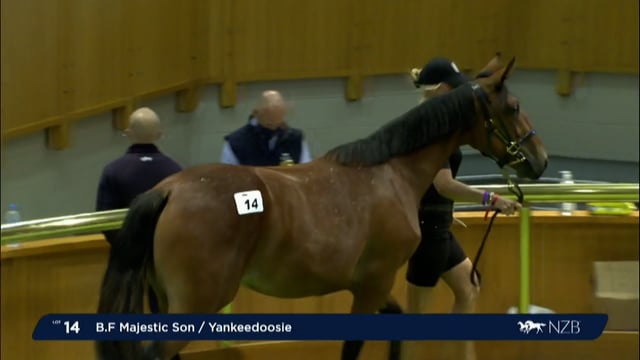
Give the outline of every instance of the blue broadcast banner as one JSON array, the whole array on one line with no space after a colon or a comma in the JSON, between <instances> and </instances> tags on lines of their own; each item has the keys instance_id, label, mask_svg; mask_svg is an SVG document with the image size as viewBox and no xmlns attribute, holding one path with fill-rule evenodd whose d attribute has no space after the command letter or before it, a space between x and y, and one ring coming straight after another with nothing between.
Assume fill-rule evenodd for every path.
<instances>
[{"instance_id":1,"label":"blue broadcast banner","mask_svg":"<svg viewBox=\"0 0 640 360\"><path fill-rule=\"evenodd\" d=\"M595 340L601 335L608 320L607 314L392 314L214 314L207 315L180 314L50 314L41 318L36 326L32 336L34 340Z\"/></svg>"}]
</instances>

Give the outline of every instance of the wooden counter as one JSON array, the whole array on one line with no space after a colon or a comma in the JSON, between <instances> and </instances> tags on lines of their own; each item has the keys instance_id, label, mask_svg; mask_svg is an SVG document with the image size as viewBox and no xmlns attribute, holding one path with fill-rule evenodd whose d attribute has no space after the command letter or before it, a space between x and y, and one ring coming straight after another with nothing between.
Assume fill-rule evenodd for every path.
<instances>
[{"instance_id":1,"label":"wooden counter","mask_svg":"<svg viewBox=\"0 0 640 360\"><path fill-rule=\"evenodd\" d=\"M598 359L637 360L639 355L638 346L638 333L623 332L619 333L605 332L600 338L594 341L557 341L541 342L537 341L523 342L508 341L482 342L477 344L478 360L593 360ZM267 359L290 360L339 360L342 343L335 341L305 341L303 342L270 342L245 344L228 348L182 354L182 360L263 360ZM378 341L366 342L360 356L360 360L387 360L388 343ZM413 359L420 360L456 360L439 353L440 342L429 342L429 351Z\"/></svg>"},{"instance_id":2,"label":"wooden counter","mask_svg":"<svg viewBox=\"0 0 640 360\"><path fill-rule=\"evenodd\" d=\"M93 344L89 342L34 342L30 336L38 319L46 313L94 313L97 306L98 291L105 267L108 247L101 235L89 235L70 238L45 240L22 244L18 247L3 246L1 252L1 297L2 303L1 354L3 359L47 359L84 360L93 358ZM531 222L531 303L562 312L592 312L591 266L593 261L638 260L638 212L628 216L593 216L583 212L567 217L554 212L533 212ZM500 216L496 219L479 267L484 281L482 293L478 301L478 311L484 313L505 313L509 307L518 305L519 267L519 216ZM348 312L351 296L345 292L319 297L291 300L271 298L242 288L233 303L234 312L292 313L307 312ZM480 212L455 214L469 227L454 225L454 231L469 256L474 256L488 223ZM479 347L479 359L507 359L510 351L520 351L518 346L504 347L495 342L488 342ZM433 308L433 312L448 312L453 299L446 287L439 283L436 291L438 300ZM406 288L403 268L398 274L394 294L404 304ZM216 341L191 343L189 351L217 347ZM429 353L436 359L437 349ZM429 342L430 347L436 348L435 342ZM636 346L638 337L634 336Z\"/></svg>"}]
</instances>

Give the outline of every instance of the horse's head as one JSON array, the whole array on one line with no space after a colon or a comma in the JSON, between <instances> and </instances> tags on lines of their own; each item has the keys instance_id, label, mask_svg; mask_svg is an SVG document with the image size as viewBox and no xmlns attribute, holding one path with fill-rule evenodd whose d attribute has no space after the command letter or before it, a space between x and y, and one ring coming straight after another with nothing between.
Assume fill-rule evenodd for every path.
<instances>
[{"instance_id":1,"label":"horse's head","mask_svg":"<svg viewBox=\"0 0 640 360\"><path fill-rule=\"evenodd\" d=\"M543 144L532 126L526 113L522 111L518 99L508 91L505 82L513 68L515 57L504 67L498 54L479 74L472 85L474 92L478 113L483 118L484 126L478 128L474 135L473 145L485 155L493 159L500 167L509 166L515 170L519 178L539 179L548 165L548 158Z\"/></svg>"}]
</instances>

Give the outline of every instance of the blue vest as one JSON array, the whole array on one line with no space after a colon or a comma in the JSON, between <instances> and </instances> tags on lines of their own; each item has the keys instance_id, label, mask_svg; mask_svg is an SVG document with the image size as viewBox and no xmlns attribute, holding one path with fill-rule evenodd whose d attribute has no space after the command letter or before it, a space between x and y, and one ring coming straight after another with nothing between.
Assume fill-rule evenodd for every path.
<instances>
[{"instance_id":1,"label":"blue vest","mask_svg":"<svg viewBox=\"0 0 640 360\"><path fill-rule=\"evenodd\" d=\"M302 149L303 134L300 130L291 128L272 130L263 127L259 125L254 125L249 123L239 129L224 137L229 144L237 159L242 165L261 166L276 166L280 164L282 153L288 153L295 163L299 163ZM269 142L275 134L275 145L271 149Z\"/></svg>"}]
</instances>

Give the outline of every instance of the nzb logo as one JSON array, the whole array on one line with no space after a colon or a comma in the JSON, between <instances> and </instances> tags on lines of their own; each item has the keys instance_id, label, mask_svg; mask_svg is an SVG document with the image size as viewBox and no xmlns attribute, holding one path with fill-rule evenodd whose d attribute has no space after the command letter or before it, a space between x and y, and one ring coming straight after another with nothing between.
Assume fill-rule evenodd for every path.
<instances>
[{"instance_id":1,"label":"nzb logo","mask_svg":"<svg viewBox=\"0 0 640 360\"><path fill-rule=\"evenodd\" d=\"M520 321L517 322L520 332L527 334L533 333L536 334L544 333L562 335L576 335L581 332L580 321L576 320L562 320L548 321L548 323L531 321L530 319L524 322Z\"/></svg>"},{"instance_id":2,"label":"nzb logo","mask_svg":"<svg viewBox=\"0 0 640 360\"><path fill-rule=\"evenodd\" d=\"M543 329L541 329L547 325L543 323L537 323L530 320L528 320L524 322L518 321L518 324L520 328L520 332L522 332L526 334L528 334L533 330L537 331L535 333L539 333L543 332Z\"/></svg>"}]
</instances>

